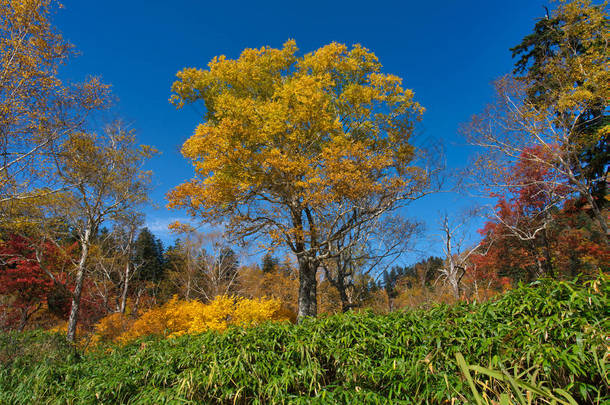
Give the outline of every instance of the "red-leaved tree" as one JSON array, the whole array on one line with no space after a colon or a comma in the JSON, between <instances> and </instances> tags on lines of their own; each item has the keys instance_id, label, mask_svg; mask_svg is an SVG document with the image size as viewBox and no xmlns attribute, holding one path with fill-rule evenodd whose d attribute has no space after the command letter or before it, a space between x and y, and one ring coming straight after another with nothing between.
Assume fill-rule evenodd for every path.
<instances>
[{"instance_id":1,"label":"red-leaved tree","mask_svg":"<svg viewBox=\"0 0 610 405\"><path fill-rule=\"evenodd\" d=\"M2 303L6 326L22 330L32 315L41 308L46 301L49 294L53 289L54 282L47 276L38 263L27 239L13 234L8 240L0 244L0 295L5 296Z\"/></svg>"}]
</instances>

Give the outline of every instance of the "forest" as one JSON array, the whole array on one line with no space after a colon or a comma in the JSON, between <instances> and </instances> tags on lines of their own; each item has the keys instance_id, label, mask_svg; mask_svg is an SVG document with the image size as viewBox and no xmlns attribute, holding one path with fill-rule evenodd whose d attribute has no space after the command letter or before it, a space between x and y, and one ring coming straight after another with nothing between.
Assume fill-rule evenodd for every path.
<instances>
[{"instance_id":1,"label":"forest","mask_svg":"<svg viewBox=\"0 0 610 405\"><path fill-rule=\"evenodd\" d=\"M507 51L514 61L511 71L493 81L493 96L458 129L461 138L473 152L466 168L448 167L443 140L422 141L420 127L426 123L426 108L402 78L386 70L374 52L361 45L333 42L303 53L292 38L279 47L244 48L235 59L217 54L203 67L182 67L166 94L179 115L197 111L197 120L188 137L174 139L182 160L190 166L190 178L176 178L160 203L153 198L157 173L169 169L153 165L164 150L140 142L144 136L120 115L113 86L95 75L76 82L63 76L79 51L53 22L63 6L53 0L0 0L0 404L45 403L207 403L268 403L601 404L610 402L609 205L610 64L607 1L559 0L533 21L528 34ZM425 221L408 213L416 205L447 193L484 198L486 202L435 216L435 246L414 254L429 230ZM147 209L159 204L175 218L161 233L151 228Z\"/></svg>"}]
</instances>

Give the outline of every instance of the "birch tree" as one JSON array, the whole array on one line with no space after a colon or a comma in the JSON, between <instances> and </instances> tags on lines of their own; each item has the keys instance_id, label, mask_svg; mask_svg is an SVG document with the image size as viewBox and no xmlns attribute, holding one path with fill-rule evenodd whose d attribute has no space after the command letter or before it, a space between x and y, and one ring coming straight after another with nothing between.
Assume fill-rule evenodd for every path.
<instances>
[{"instance_id":1,"label":"birch tree","mask_svg":"<svg viewBox=\"0 0 610 405\"><path fill-rule=\"evenodd\" d=\"M72 294L67 336L68 340L74 341L79 313L83 282L88 272L90 250L93 236L97 233L103 223L110 223L121 218L123 214L146 201L151 172L143 170L142 164L155 152L151 147L137 145L134 132L126 130L119 122L108 126L102 134L82 133L74 134L63 144L60 156L61 166L60 175L67 190L64 202L57 208L56 215L67 219L79 243L79 252L74 263L74 290Z\"/></svg>"},{"instance_id":2,"label":"birch tree","mask_svg":"<svg viewBox=\"0 0 610 405\"><path fill-rule=\"evenodd\" d=\"M439 269L440 277L450 288L455 299L460 299L460 287L462 279L466 273L469 265L469 258L480 249L482 242L470 247L466 246L468 242L467 237L468 233L466 228L468 223L468 216L460 218L456 221L451 221L448 214L444 214L441 219L440 227L443 244L442 248L445 258L444 265Z\"/></svg>"},{"instance_id":3,"label":"birch tree","mask_svg":"<svg viewBox=\"0 0 610 405\"><path fill-rule=\"evenodd\" d=\"M408 250L413 238L421 232L421 224L395 216L391 216L377 221L370 221L352 229L345 233L330 244L330 258L321 262L321 266L324 272L324 276L338 292L341 300L341 308L344 313L359 305L356 286L360 278L369 278L373 280L380 275L399 257Z\"/></svg>"},{"instance_id":4,"label":"birch tree","mask_svg":"<svg viewBox=\"0 0 610 405\"><path fill-rule=\"evenodd\" d=\"M521 44L513 49L514 54L520 56L514 76L507 75L495 83L495 99L481 114L475 115L464 131L470 142L485 149L477 158L473 166L480 182L486 187L500 194L510 188L536 188L562 198L548 201L555 206L564 200L578 196L584 200L603 233L606 244L608 235L607 214L604 210L608 177L607 150L608 126L608 101L610 97L610 61L608 50L609 38L608 21L605 5L593 6L589 0L560 1L551 14L537 23L534 34L527 36ZM518 161L531 167L536 166L546 173L545 178L522 179L516 180L510 176L511 167Z\"/></svg>"},{"instance_id":5,"label":"birch tree","mask_svg":"<svg viewBox=\"0 0 610 405\"><path fill-rule=\"evenodd\" d=\"M108 87L95 78L81 83L66 83L57 76L58 70L74 53L74 49L49 22L49 14L58 4L51 0L27 0L17 1L1 0L0 5L0 208L2 215L0 225L12 219L14 213L22 204L36 204L35 200L61 190L62 184L54 174L60 146L71 134L83 129L90 112L104 107L108 100Z\"/></svg>"}]
</instances>

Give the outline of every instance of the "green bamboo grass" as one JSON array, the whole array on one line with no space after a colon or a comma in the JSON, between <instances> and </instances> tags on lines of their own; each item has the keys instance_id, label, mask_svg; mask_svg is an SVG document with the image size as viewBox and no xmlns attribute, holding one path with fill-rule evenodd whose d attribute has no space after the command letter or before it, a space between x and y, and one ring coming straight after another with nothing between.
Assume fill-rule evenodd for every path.
<instances>
[{"instance_id":1,"label":"green bamboo grass","mask_svg":"<svg viewBox=\"0 0 610 405\"><path fill-rule=\"evenodd\" d=\"M0 346L0 404L74 404L115 403L138 404L268 404L279 403L310 404L357 403L361 404L478 403L484 404L577 403L600 404L610 402L607 341L610 326L609 277L601 274L597 279L584 284L577 282L542 281L512 290L493 302L435 307L431 310L398 312L387 315L376 315L370 312L352 313L308 320L298 325L271 323L247 329L234 327L223 333L212 332L166 340L143 339L123 347L110 346L82 355L74 354L52 335L40 332L0 335L0 345L12 338L14 347L22 347L23 353L6 354L10 349ZM29 355L38 346L48 348L38 356Z\"/></svg>"}]
</instances>

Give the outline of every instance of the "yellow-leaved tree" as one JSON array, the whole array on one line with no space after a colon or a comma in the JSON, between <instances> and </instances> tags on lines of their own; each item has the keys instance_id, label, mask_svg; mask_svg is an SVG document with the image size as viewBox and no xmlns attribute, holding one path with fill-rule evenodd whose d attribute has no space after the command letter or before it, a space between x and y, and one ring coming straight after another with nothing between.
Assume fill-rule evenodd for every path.
<instances>
[{"instance_id":1,"label":"yellow-leaved tree","mask_svg":"<svg viewBox=\"0 0 610 405\"><path fill-rule=\"evenodd\" d=\"M24 204L35 204L62 188L54 171L59 145L71 134L82 130L89 112L103 107L108 103L109 88L95 78L76 84L65 83L57 75L59 69L74 52L72 47L49 22L49 15L57 3L53 0L0 0L0 212L0 226L10 226L16 211L22 209Z\"/></svg>"},{"instance_id":2,"label":"yellow-leaved tree","mask_svg":"<svg viewBox=\"0 0 610 405\"><path fill-rule=\"evenodd\" d=\"M382 66L372 52L358 45L349 48L343 44L332 43L304 56L298 56L295 41L289 40L280 50L269 47L244 50L238 59L232 60L222 56L213 58L206 69L187 68L178 73L171 100L178 108L187 103L203 103L206 111L202 122L183 146L181 153L194 164L196 176L172 190L168 195L170 207L188 209L193 216L210 223L224 224L229 235L237 239L260 237L270 245L287 247L297 256L299 268L298 318L316 315L316 274L322 261L340 252L331 249L332 243L354 228L379 220L383 215L426 193L430 183L428 170L415 164L419 154L409 140L424 110L413 98L413 91L403 88L399 77L382 72Z\"/></svg>"}]
</instances>

